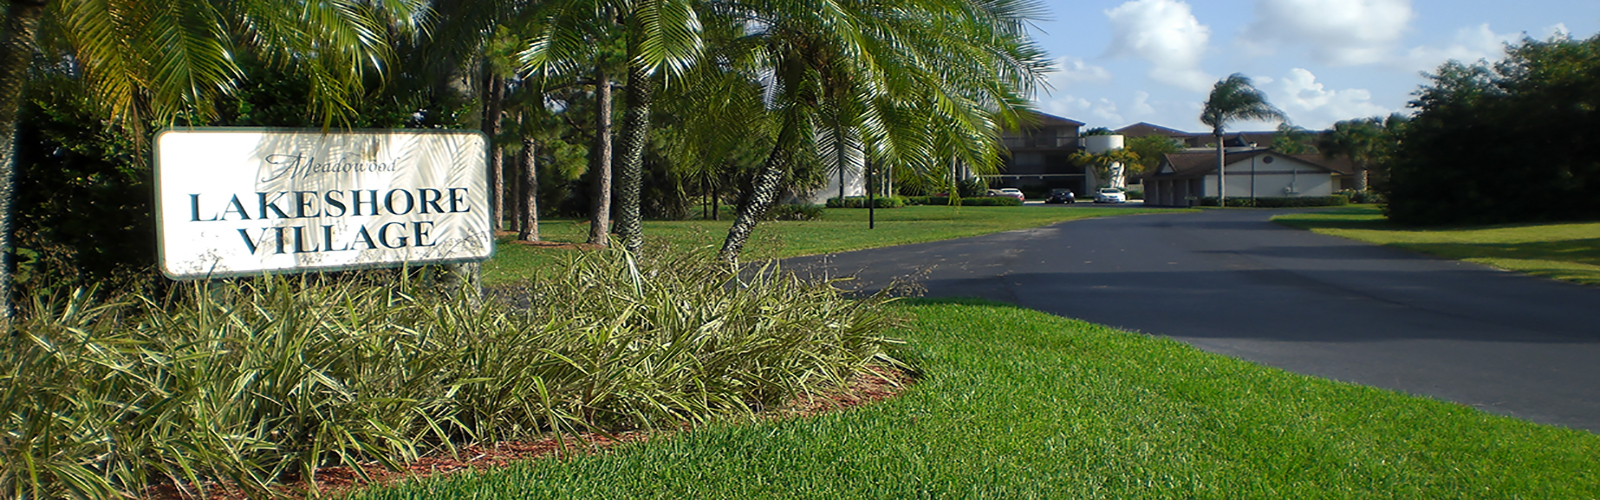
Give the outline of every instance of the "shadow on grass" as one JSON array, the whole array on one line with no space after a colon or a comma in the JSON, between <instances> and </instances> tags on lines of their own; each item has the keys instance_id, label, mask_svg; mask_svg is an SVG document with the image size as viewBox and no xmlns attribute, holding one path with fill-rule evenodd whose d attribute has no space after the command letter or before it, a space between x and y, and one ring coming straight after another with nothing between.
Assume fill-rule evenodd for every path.
<instances>
[{"instance_id":1,"label":"shadow on grass","mask_svg":"<svg viewBox=\"0 0 1600 500\"><path fill-rule=\"evenodd\" d=\"M1600 238L1579 239L1542 242L1508 243L1408 243L1394 245L1405 248L1435 255L1453 258L1473 258L1545 260L1600 266Z\"/></svg>"}]
</instances>

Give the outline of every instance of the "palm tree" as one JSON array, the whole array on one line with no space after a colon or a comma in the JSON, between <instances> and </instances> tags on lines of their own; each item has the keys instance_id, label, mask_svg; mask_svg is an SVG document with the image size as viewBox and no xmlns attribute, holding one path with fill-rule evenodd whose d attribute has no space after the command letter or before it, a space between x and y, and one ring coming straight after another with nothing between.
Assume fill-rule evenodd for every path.
<instances>
[{"instance_id":1,"label":"palm tree","mask_svg":"<svg viewBox=\"0 0 1600 500\"><path fill-rule=\"evenodd\" d=\"M1349 158L1355 169L1355 190L1361 193L1368 190L1368 169L1379 160L1383 152L1385 134L1383 124L1380 118L1363 118L1336 122L1330 130L1319 139L1318 148L1325 157L1332 158L1342 156Z\"/></svg>"},{"instance_id":2,"label":"palm tree","mask_svg":"<svg viewBox=\"0 0 1600 500\"><path fill-rule=\"evenodd\" d=\"M1102 186L1109 186L1112 179L1112 167L1119 164L1125 167L1133 165L1136 169L1141 160L1141 155L1130 149L1123 148L1111 150L1100 153L1090 153L1086 151L1077 151L1070 156L1069 160L1075 163L1091 166L1094 170L1095 176Z\"/></svg>"},{"instance_id":3,"label":"palm tree","mask_svg":"<svg viewBox=\"0 0 1600 500\"><path fill-rule=\"evenodd\" d=\"M639 199L644 149L648 141L649 121L657 72L664 69L669 75L681 73L692 64L700 48L700 23L694 4L688 0L557 0L538 7L536 33L523 55L526 68L536 72L593 65L595 78L597 105L597 128L592 167L596 179L594 216L591 227L590 243L605 244L613 186L612 171L616 173L615 183L618 230L627 249L637 252L642 245L642 225ZM621 150L613 157L612 130L610 120L611 86L615 72L613 65L624 66L627 77L624 89L624 115L621 133L617 138ZM593 48L611 40L621 40L625 51L621 64L609 61Z\"/></svg>"},{"instance_id":4,"label":"palm tree","mask_svg":"<svg viewBox=\"0 0 1600 500\"><path fill-rule=\"evenodd\" d=\"M999 163L998 129L1003 121L1013 123L1048 63L1025 34L1025 23L1040 12L1034 2L982 2L963 0L836 1L823 3L786 0L765 0L744 4L753 12L732 14L762 21L748 24L749 36L758 40L770 91L768 102L779 126L774 147L756 176L718 255L723 261L734 262L759 219L776 198L791 164L801 155L815 154L816 131L824 126L823 108L859 109L859 134L868 163L932 175L956 158L981 170Z\"/></svg>"},{"instance_id":5,"label":"palm tree","mask_svg":"<svg viewBox=\"0 0 1600 500\"><path fill-rule=\"evenodd\" d=\"M1220 207L1225 207L1226 191L1223 136L1226 125L1231 122L1239 120L1265 120L1283 121L1287 119L1286 115L1267 101L1265 93L1255 88L1249 78L1240 73L1235 73L1217 83L1208 97L1200 117L1201 122L1212 127L1217 149L1217 160L1219 181L1218 198Z\"/></svg>"},{"instance_id":6,"label":"palm tree","mask_svg":"<svg viewBox=\"0 0 1600 500\"><path fill-rule=\"evenodd\" d=\"M16 169L14 152L17 114L29 67L40 47L60 52L43 54L45 60L74 64L104 117L143 144L144 123L171 123L178 115L200 124L215 116L214 100L231 92L245 75L237 62L244 51L311 80L309 102L326 127L348 118L368 76L381 75L393 57L391 36L417 32L427 8L422 2L287 2L270 0L173 2L149 0L109 0L93 2L10 0L0 38L0 304L0 319L9 320L12 196Z\"/></svg>"},{"instance_id":7,"label":"palm tree","mask_svg":"<svg viewBox=\"0 0 1600 500\"><path fill-rule=\"evenodd\" d=\"M1317 152L1317 146L1318 134L1288 123L1280 123L1273 137L1272 149L1281 153L1290 155L1313 153Z\"/></svg>"},{"instance_id":8,"label":"palm tree","mask_svg":"<svg viewBox=\"0 0 1600 500\"><path fill-rule=\"evenodd\" d=\"M624 25L627 31L627 50L628 78L624 100L624 121L619 141L621 149L613 168L617 171L618 193L618 230L626 249L634 253L640 252L643 244L643 234L640 195L643 172L643 153L648 141L651 109L658 71L664 70L671 76L681 76L696 59L701 48L699 16L696 11L697 5L689 0L634 0L625 11Z\"/></svg>"}]
</instances>

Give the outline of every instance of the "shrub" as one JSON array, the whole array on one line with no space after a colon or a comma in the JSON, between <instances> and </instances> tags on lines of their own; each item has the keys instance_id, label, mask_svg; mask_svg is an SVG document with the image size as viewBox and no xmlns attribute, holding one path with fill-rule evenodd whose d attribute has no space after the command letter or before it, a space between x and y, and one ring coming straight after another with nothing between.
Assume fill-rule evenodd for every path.
<instances>
[{"instance_id":1,"label":"shrub","mask_svg":"<svg viewBox=\"0 0 1600 500\"><path fill-rule=\"evenodd\" d=\"M879 307L883 299L849 300L826 284L807 284L770 266L738 274L708 261L676 257L638 263L621 252L568 254L562 278L485 298L464 291L446 295L407 279L279 277L186 285L165 301L135 295L99 300L92 289L42 298L23 308L0 352L0 428L6 429L0 458L0 496L30 498L140 496L152 482L171 480L190 493L219 481L259 495L284 474L312 475L318 465L380 462L390 468L434 450L550 432L649 427L750 412L845 379L873 359L884 359L885 331L894 321Z\"/></svg>"},{"instance_id":2,"label":"shrub","mask_svg":"<svg viewBox=\"0 0 1600 500\"><path fill-rule=\"evenodd\" d=\"M1340 191L1335 194L1346 196L1351 203L1384 203L1385 199L1381 193L1369 190L1365 191L1359 191L1350 189Z\"/></svg>"},{"instance_id":3,"label":"shrub","mask_svg":"<svg viewBox=\"0 0 1600 500\"><path fill-rule=\"evenodd\" d=\"M1144 192L1140 190L1130 190L1125 192L1126 198L1130 200L1138 199L1140 200L1144 199Z\"/></svg>"},{"instance_id":4,"label":"shrub","mask_svg":"<svg viewBox=\"0 0 1600 500\"><path fill-rule=\"evenodd\" d=\"M958 183L958 194L963 198L971 198L983 196L988 191L989 187L987 182L981 178L977 177L971 177Z\"/></svg>"},{"instance_id":5,"label":"shrub","mask_svg":"<svg viewBox=\"0 0 1600 500\"><path fill-rule=\"evenodd\" d=\"M1019 189L1027 199L1043 199L1048 197L1051 188L1041 184L1031 184L1023 187Z\"/></svg>"},{"instance_id":6,"label":"shrub","mask_svg":"<svg viewBox=\"0 0 1600 500\"><path fill-rule=\"evenodd\" d=\"M781 204L770 207L766 214L767 220L792 221L802 221L819 220L823 218L824 212L823 206L808 204Z\"/></svg>"},{"instance_id":7,"label":"shrub","mask_svg":"<svg viewBox=\"0 0 1600 500\"><path fill-rule=\"evenodd\" d=\"M1309 207L1340 206L1348 204L1349 200L1343 195L1336 194L1331 196L1315 197L1265 197L1251 198L1235 197L1227 199L1227 207L1284 208ZM1218 199L1214 197L1204 197L1199 199L1199 206L1218 206Z\"/></svg>"},{"instance_id":8,"label":"shrub","mask_svg":"<svg viewBox=\"0 0 1600 500\"><path fill-rule=\"evenodd\" d=\"M827 208L868 208L868 198L861 196L845 197L842 202L839 197L829 198L826 203ZM872 202L873 208L900 208L907 204L905 197L895 196L888 197L876 197L872 198Z\"/></svg>"},{"instance_id":9,"label":"shrub","mask_svg":"<svg viewBox=\"0 0 1600 500\"><path fill-rule=\"evenodd\" d=\"M988 197L960 198L960 204L964 206L1023 206L1023 201L1007 196L995 196ZM942 206L951 204L949 197L912 197L907 199L907 203L913 205L929 205Z\"/></svg>"}]
</instances>

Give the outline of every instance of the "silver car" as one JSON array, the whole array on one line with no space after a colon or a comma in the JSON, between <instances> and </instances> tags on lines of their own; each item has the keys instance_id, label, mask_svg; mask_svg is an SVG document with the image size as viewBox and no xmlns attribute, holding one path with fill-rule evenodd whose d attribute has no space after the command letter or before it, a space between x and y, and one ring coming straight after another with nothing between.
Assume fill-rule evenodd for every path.
<instances>
[{"instance_id":1,"label":"silver car","mask_svg":"<svg viewBox=\"0 0 1600 500\"><path fill-rule=\"evenodd\" d=\"M1094 203L1127 203L1126 195L1121 188L1100 188L1095 194Z\"/></svg>"}]
</instances>

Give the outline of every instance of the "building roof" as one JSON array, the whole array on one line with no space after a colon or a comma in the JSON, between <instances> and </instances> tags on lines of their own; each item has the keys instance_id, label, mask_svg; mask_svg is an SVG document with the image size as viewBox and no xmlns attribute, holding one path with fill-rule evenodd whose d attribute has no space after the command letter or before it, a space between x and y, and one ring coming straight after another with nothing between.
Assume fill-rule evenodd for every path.
<instances>
[{"instance_id":1,"label":"building roof","mask_svg":"<svg viewBox=\"0 0 1600 500\"><path fill-rule=\"evenodd\" d=\"M1166 154L1160 166L1145 174L1144 178L1192 178L1205 176L1215 172L1217 167L1216 154L1213 150L1205 152L1186 152ZM1244 151L1234 151L1225 153L1225 164L1232 164L1256 156L1268 154L1290 158L1343 175L1353 175L1353 167L1347 158L1328 159L1319 154L1305 154L1291 155L1281 154L1269 148ZM1161 173L1169 164L1172 168L1172 173L1168 174Z\"/></svg>"},{"instance_id":2,"label":"building roof","mask_svg":"<svg viewBox=\"0 0 1600 500\"><path fill-rule=\"evenodd\" d=\"M1064 125L1081 127L1087 123L1036 111L1030 111L1025 114L1024 119L1024 125L1036 127L1045 126L1059 126Z\"/></svg>"},{"instance_id":3,"label":"building roof","mask_svg":"<svg viewBox=\"0 0 1600 500\"><path fill-rule=\"evenodd\" d=\"M1181 136L1192 136L1197 134L1144 122L1140 122L1113 130L1116 134L1132 137L1140 137L1150 135Z\"/></svg>"}]
</instances>

